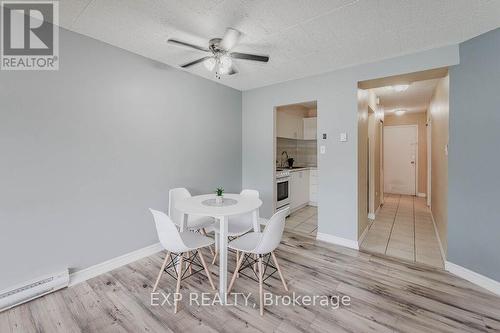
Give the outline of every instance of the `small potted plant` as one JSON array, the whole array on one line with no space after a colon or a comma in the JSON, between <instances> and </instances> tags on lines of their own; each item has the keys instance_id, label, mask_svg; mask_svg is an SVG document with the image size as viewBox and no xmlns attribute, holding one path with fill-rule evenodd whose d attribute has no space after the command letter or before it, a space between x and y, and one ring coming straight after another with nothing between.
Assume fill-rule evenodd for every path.
<instances>
[{"instance_id":1,"label":"small potted plant","mask_svg":"<svg viewBox=\"0 0 500 333\"><path fill-rule=\"evenodd\" d=\"M215 192L216 194L216 204L221 205L223 202L223 198L224 188L222 187L218 187Z\"/></svg>"}]
</instances>

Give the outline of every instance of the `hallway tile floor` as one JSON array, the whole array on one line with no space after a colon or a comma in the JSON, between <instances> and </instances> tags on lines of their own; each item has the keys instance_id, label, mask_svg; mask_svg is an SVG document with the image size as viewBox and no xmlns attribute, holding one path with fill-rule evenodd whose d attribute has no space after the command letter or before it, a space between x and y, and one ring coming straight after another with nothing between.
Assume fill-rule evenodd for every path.
<instances>
[{"instance_id":1,"label":"hallway tile floor","mask_svg":"<svg viewBox=\"0 0 500 333\"><path fill-rule=\"evenodd\" d=\"M317 213L317 207L311 206L306 206L296 211L295 211L286 219L285 230L292 232L315 237L317 232L317 220L318 222Z\"/></svg>"},{"instance_id":2,"label":"hallway tile floor","mask_svg":"<svg viewBox=\"0 0 500 333\"><path fill-rule=\"evenodd\" d=\"M425 198L410 196L389 194L384 198L385 202L374 220L369 227L370 228L365 238L361 244L360 249L368 252L377 253L413 262L421 263L435 267L444 268L438 241L435 232L430 211L426 204Z\"/></svg>"}]
</instances>

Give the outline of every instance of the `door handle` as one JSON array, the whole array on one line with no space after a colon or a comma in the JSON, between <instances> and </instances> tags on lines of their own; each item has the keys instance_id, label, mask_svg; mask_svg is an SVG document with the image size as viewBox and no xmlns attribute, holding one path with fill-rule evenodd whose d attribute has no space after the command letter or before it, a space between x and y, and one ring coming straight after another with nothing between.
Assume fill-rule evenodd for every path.
<instances>
[{"instance_id":1,"label":"door handle","mask_svg":"<svg viewBox=\"0 0 500 333\"><path fill-rule=\"evenodd\" d=\"M411 161L411 164L415 164L415 161Z\"/></svg>"}]
</instances>

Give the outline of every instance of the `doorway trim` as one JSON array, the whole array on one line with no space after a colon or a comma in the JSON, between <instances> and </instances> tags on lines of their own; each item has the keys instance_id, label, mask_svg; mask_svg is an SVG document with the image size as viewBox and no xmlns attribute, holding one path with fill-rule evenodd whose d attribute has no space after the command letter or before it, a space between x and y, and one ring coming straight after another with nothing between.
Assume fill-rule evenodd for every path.
<instances>
[{"instance_id":1,"label":"doorway trim","mask_svg":"<svg viewBox=\"0 0 500 333\"><path fill-rule=\"evenodd\" d=\"M432 171L432 124L431 119L429 114L426 114L426 124L427 146L427 195L426 202L428 207L431 208L431 201Z\"/></svg>"},{"instance_id":2,"label":"doorway trim","mask_svg":"<svg viewBox=\"0 0 500 333\"><path fill-rule=\"evenodd\" d=\"M407 125L384 125L384 131L383 135L384 137L385 138L385 129L388 127L393 128L404 128L411 127L415 128L416 136L416 143L415 164L415 194L413 195L417 196L419 192L418 193L419 176L418 178L419 170L418 166L419 162L419 158L418 160L419 154L419 141L418 124L411 124ZM383 188L385 194L385 167L383 171L384 173L384 184ZM384 148L383 155L383 159L385 159L385 150ZM385 139L384 139L383 141L385 144Z\"/></svg>"}]
</instances>

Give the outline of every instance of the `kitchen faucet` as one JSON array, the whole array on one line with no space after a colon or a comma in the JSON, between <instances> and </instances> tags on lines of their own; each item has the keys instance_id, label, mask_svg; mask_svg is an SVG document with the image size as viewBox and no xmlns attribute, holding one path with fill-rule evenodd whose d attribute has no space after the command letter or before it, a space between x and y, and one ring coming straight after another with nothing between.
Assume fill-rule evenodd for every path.
<instances>
[{"instance_id":1,"label":"kitchen faucet","mask_svg":"<svg viewBox=\"0 0 500 333\"><path fill-rule=\"evenodd\" d=\"M283 158L282 159L283 155L284 153L286 156L285 162L286 161L288 161L289 157L287 152L285 151L284 150L281 154L281 167L284 167Z\"/></svg>"}]
</instances>

